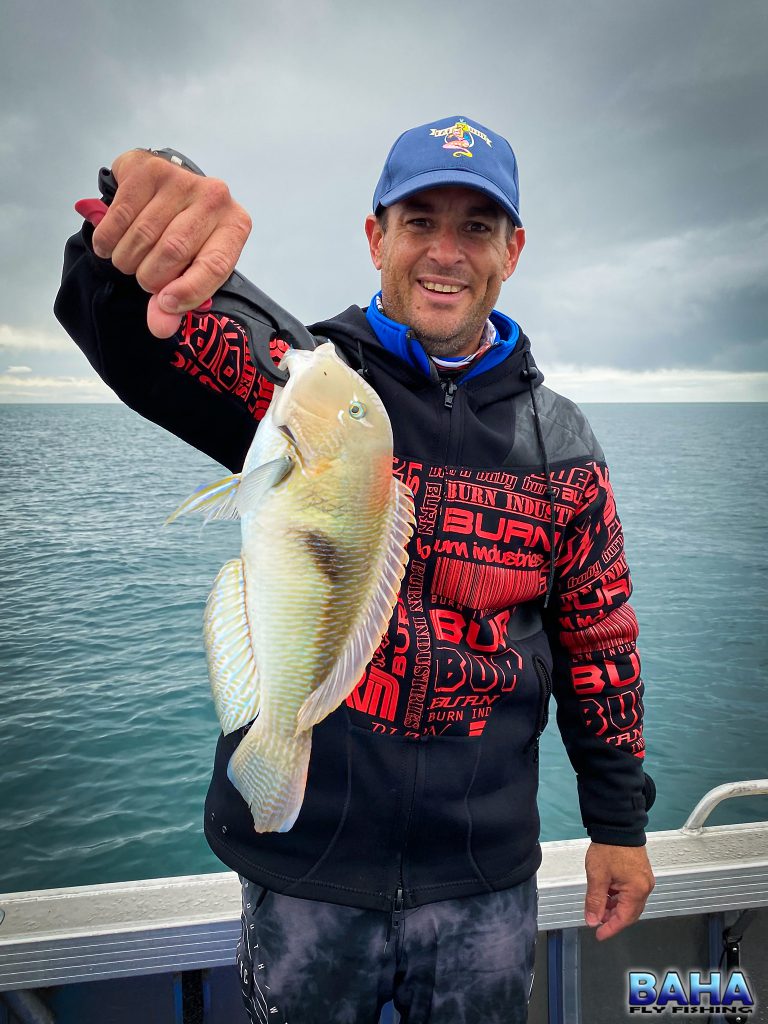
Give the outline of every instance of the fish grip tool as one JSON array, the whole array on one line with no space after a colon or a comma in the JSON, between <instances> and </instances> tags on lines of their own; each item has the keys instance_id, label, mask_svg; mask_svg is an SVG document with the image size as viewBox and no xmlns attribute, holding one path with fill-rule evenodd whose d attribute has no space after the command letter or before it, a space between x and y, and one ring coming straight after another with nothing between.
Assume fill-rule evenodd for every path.
<instances>
[{"instance_id":1,"label":"fish grip tool","mask_svg":"<svg viewBox=\"0 0 768 1024\"><path fill-rule=\"evenodd\" d=\"M277 366L271 356L273 343L278 337L294 349L312 350L329 339L314 336L302 323L238 271L236 269L212 297L210 311L218 311L240 324L245 331L252 360L258 373L275 385L284 386L288 379L288 373ZM103 202L109 207L119 187L110 168L102 167L99 172L98 183ZM150 150L153 154L201 176L206 176L195 164L186 157L172 149ZM347 361L336 348L341 358Z\"/></svg>"}]
</instances>

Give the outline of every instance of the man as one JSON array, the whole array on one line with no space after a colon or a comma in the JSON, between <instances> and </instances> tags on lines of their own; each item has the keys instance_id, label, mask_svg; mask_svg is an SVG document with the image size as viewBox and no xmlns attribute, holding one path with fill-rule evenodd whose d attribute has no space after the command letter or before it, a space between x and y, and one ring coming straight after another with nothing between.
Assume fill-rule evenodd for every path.
<instances>
[{"instance_id":1,"label":"man","mask_svg":"<svg viewBox=\"0 0 768 1024\"><path fill-rule=\"evenodd\" d=\"M382 290L370 303L315 326L379 392L391 418L395 442L394 470L414 492L417 522L398 605L380 648L348 701L315 728L306 796L298 819L289 833L254 834L246 805L226 778L226 766L244 731L220 739L205 814L205 833L216 854L243 878L243 934L237 954L251 1021L373 1021L390 997L409 1023L524 1021L532 976L536 911L538 746L552 691L558 702L558 724L577 775L582 816L589 835L585 920L603 940L637 919L654 884L643 842L652 785L642 770L642 692L622 535L601 450L577 407L545 387L518 324L494 309L501 285L513 273L524 245L515 157L505 138L462 116L405 131L389 152L365 227ZM113 162L118 194L103 220L69 241L56 313L98 371L128 404L238 471L272 387L249 361L246 324L215 297L211 313L193 312L230 276L251 226L224 186L144 151L130 151Z\"/></svg>"}]
</instances>

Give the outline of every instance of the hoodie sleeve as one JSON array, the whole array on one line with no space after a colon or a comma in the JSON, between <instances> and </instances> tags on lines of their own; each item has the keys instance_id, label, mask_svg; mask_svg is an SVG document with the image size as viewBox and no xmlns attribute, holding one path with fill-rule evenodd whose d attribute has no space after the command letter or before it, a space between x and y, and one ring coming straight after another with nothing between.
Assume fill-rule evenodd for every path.
<instances>
[{"instance_id":1,"label":"hoodie sleeve","mask_svg":"<svg viewBox=\"0 0 768 1024\"><path fill-rule=\"evenodd\" d=\"M129 406L146 418L162 426L232 470L239 472L259 420L266 410L272 395L272 384L257 374L250 357L244 328L221 313L186 314L175 336L163 341L150 334L146 321L148 297L132 276L125 275L93 253L90 243L94 228L87 224L67 241L62 280L54 308L55 315L108 386Z\"/></svg>"},{"instance_id":2,"label":"hoodie sleeve","mask_svg":"<svg viewBox=\"0 0 768 1024\"><path fill-rule=\"evenodd\" d=\"M643 772L643 685L636 643L638 628L635 614L628 602L632 588L625 556L622 531L605 463L590 462L590 474L579 504L560 541L554 601L547 627L554 658L553 689L557 704L557 722L576 774L582 819L591 839L603 844L634 846L644 844L648 809L653 801L653 782Z\"/></svg>"}]
</instances>

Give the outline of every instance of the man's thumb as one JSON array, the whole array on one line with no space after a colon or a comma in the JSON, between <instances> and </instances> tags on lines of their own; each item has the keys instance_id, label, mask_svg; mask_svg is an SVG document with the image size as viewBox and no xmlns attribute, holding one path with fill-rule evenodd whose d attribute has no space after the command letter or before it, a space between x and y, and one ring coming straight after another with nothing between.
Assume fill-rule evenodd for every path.
<instances>
[{"instance_id":1,"label":"man's thumb","mask_svg":"<svg viewBox=\"0 0 768 1024\"><path fill-rule=\"evenodd\" d=\"M147 321L150 332L160 339L171 338L178 330L182 319L181 314L169 314L161 309L156 295L152 295L149 300L147 312Z\"/></svg>"}]
</instances>

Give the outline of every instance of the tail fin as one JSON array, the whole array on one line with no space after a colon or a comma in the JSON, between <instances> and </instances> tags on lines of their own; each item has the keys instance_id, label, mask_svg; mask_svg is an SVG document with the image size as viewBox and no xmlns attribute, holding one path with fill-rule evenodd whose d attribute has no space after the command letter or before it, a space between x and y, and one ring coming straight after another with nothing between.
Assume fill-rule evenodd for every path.
<instances>
[{"instance_id":1,"label":"tail fin","mask_svg":"<svg viewBox=\"0 0 768 1024\"><path fill-rule=\"evenodd\" d=\"M228 771L229 779L248 804L253 818L255 831L260 833L272 831L287 832L297 820L303 802L311 747L311 729L292 738L269 735L262 720L257 720L241 742L230 760Z\"/></svg>"}]
</instances>

